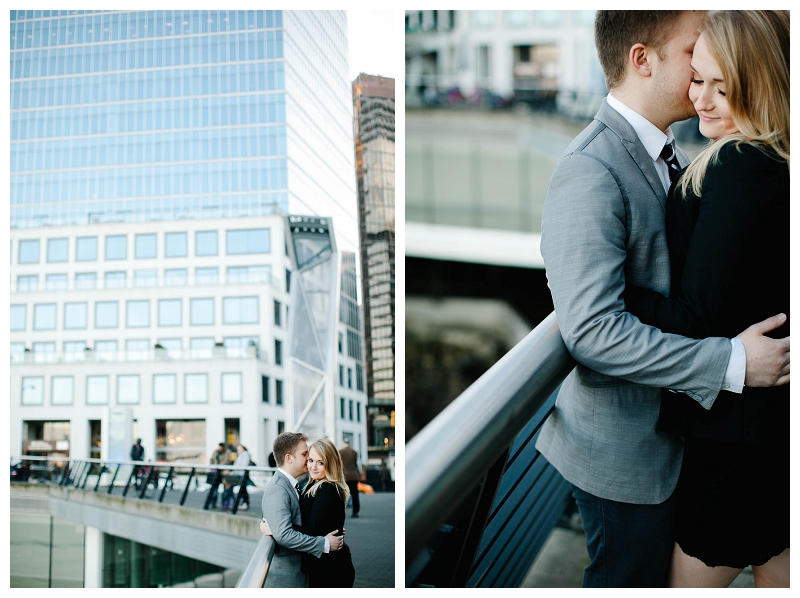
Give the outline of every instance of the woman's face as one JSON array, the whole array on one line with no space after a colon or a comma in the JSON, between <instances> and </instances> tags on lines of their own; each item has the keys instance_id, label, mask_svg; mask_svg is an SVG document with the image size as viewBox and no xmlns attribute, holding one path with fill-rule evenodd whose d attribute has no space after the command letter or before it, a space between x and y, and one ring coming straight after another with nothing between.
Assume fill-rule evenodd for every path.
<instances>
[{"instance_id":1,"label":"woman's face","mask_svg":"<svg viewBox=\"0 0 800 598\"><path fill-rule=\"evenodd\" d=\"M689 96L700 118L700 133L710 139L716 139L724 135L737 132L738 128L733 121L726 98L726 86L719 67L709 51L704 36L700 35L694 49L691 65L693 76L689 90Z\"/></svg>"},{"instance_id":2,"label":"woman's face","mask_svg":"<svg viewBox=\"0 0 800 598\"><path fill-rule=\"evenodd\" d=\"M312 480L322 480L326 478L324 464L322 458L316 450L313 447L309 450L308 467L309 474Z\"/></svg>"}]
</instances>

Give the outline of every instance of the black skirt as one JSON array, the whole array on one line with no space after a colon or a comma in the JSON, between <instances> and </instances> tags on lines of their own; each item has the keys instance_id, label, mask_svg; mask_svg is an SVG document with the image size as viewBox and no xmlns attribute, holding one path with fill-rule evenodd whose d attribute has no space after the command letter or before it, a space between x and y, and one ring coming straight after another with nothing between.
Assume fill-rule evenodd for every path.
<instances>
[{"instance_id":1,"label":"black skirt","mask_svg":"<svg viewBox=\"0 0 800 598\"><path fill-rule=\"evenodd\" d=\"M789 450L788 435L779 434L779 440L757 445L750 445L692 438L686 438L683 462L676 492L677 503L675 539L687 555L697 558L708 566L724 566L736 568L762 565L789 547Z\"/></svg>"}]
</instances>

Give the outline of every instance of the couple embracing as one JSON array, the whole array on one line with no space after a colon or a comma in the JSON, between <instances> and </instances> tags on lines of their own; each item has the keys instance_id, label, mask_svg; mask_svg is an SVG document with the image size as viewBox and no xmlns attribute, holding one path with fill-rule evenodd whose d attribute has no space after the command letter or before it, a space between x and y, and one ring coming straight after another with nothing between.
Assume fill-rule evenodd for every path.
<instances>
[{"instance_id":1,"label":"couple embracing","mask_svg":"<svg viewBox=\"0 0 800 598\"><path fill-rule=\"evenodd\" d=\"M536 446L572 485L586 535L590 563L584 573L584 587L727 587L746 566L752 566L756 587L789 586L789 12L781 11L597 11L595 40L609 93L594 120L567 148L550 181L543 211L541 248L562 336L578 365L563 383L553 413L543 428ZM701 132L710 141L692 163L676 145L669 125L699 115Z\"/></svg>"},{"instance_id":2,"label":"couple embracing","mask_svg":"<svg viewBox=\"0 0 800 598\"><path fill-rule=\"evenodd\" d=\"M355 574L349 549L344 542L345 507L349 497L349 490L345 481L341 455L336 447L330 440L323 438L308 446L306 434L294 432L283 432L273 442L273 453L278 468L266 486L262 502L263 518L259 528L263 534L272 536L277 544L264 587L353 587ZM307 473L310 477L302 489L298 479Z\"/></svg>"}]
</instances>

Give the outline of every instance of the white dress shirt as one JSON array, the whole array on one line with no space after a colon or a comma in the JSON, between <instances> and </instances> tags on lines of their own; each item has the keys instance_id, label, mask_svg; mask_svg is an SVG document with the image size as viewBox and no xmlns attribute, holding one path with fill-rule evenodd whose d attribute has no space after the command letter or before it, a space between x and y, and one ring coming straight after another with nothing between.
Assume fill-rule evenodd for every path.
<instances>
[{"instance_id":1,"label":"white dress shirt","mask_svg":"<svg viewBox=\"0 0 800 598\"><path fill-rule=\"evenodd\" d=\"M608 105L615 110L631 125L647 152L653 160L655 167L666 193L669 191L670 183L667 163L659 156L665 144L674 140L673 132L668 128L666 134L641 115L610 94L606 97ZM744 346L739 338L731 338L731 353L721 389L736 393L741 393L743 389L746 370L746 356Z\"/></svg>"}]
</instances>

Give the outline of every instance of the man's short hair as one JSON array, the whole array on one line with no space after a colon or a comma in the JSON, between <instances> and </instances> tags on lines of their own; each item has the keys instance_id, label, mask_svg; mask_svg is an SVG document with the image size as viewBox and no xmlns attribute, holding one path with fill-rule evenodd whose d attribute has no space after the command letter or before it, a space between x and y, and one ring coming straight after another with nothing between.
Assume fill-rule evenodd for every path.
<instances>
[{"instance_id":1,"label":"man's short hair","mask_svg":"<svg viewBox=\"0 0 800 598\"><path fill-rule=\"evenodd\" d=\"M277 436L273 444L273 452L276 462L279 467L283 465L285 456L285 454L293 454L299 442L308 440L308 438L305 434L297 432L284 432Z\"/></svg>"},{"instance_id":2,"label":"man's short hair","mask_svg":"<svg viewBox=\"0 0 800 598\"><path fill-rule=\"evenodd\" d=\"M672 33L673 27L683 11L673 10L620 10L614 11L598 10L595 19L595 43L599 60L604 73L607 88L611 89L619 85L624 81L629 50L634 44L641 43L654 49L663 60L661 49Z\"/></svg>"}]
</instances>

